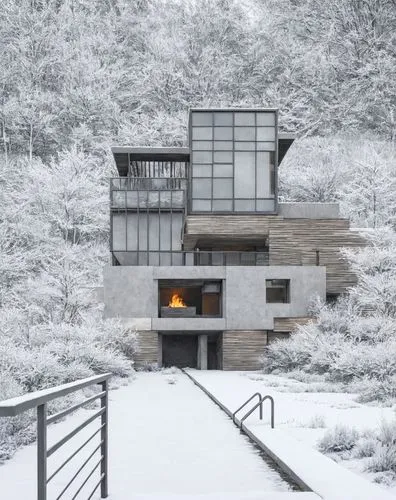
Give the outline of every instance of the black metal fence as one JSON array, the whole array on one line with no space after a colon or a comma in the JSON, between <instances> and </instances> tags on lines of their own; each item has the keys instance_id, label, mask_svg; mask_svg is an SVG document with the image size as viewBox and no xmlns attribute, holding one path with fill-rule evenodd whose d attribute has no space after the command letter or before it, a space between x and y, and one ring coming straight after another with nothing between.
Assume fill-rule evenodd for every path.
<instances>
[{"instance_id":1,"label":"black metal fence","mask_svg":"<svg viewBox=\"0 0 396 500\"><path fill-rule=\"evenodd\" d=\"M218 251L150 251L127 251L113 252L113 265L146 266L244 266L269 266L269 252Z\"/></svg>"},{"instance_id":2,"label":"black metal fence","mask_svg":"<svg viewBox=\"0 0 396 500\"><path fill-rule=\"evenodd\" d=\"M100 442L91 452L55 499L60 500L87 465L92 462L94 457L99 457L89 470L87 475L78 488L70 498L76 499L96 470L100 469L99 479L92 490L86 498L90 500L100 486L101 498L108 498L108 384L111 374L102 374L52 388L30 393L23 396L0 402L0 417L13 417L32 409L36 409L37 413L37 500L52 500L47 497L47 487L51 480L82 450L92 441L94 437L100 434ZM47 444L47 426L73 412L100 398L100 409L49 448ZM96 419L100 419L100 427L74 451L52 474L48 476L47 463L48 459L67 442ZM82 389L96 385L100 386L100 392L54 415L47 416L47 404L51 401Z\"/></svg>"}]
</instances>

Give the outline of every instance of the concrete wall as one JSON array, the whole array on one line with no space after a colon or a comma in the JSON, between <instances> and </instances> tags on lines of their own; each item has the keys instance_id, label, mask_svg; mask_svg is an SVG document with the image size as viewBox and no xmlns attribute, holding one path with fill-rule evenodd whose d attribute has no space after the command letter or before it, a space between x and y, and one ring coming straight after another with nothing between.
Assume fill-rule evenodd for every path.
<instances>
[{"instance_id":1,"label":"concrete wall","mask_svg":"<svg viewBox=\"0 0 396 500\"><path fill-rule=\"evenodd\" d=\"M307 315L307 303L314 294L325 300L326 286L325 268L318 266L272 266L242 267L236 266L220 267L181 267L107 266L104 271L104 316L122 318L127 324L140 330L177 331L272 330L274 317L295 317ZM158 279L223 279L223 299L224 311L223 318L158 318ZM290 279L290 304L266 304L266 279Z\"/></svg>"},{"instance_id":2,"label":"concrete wall","mask_svg":"<svg viewBox=\"0 0 396 500\"><path fill-rule=\"evenodd\" d=\"M307 315L307 301L316 294L324 300L326 295L326 283L325 268L318 266L280 266L238 267L230 266L226 268L225 293L225 313L227 330L273 330L273 317L295 317ZM290 304L266 304L266 279L290 279Z\"/></svg>"},{"instance_id":3,"label":"concrete wall","mask_svg":"<svg viewBox=\"0 0 396 500\"><path fill-rule=\"evenodd\" d=\"M340 217L339 203L304 203L292 202L290 203L278 203L278 215L287 218L320 219L336 219Z\"/></svg>"}]
</instances>

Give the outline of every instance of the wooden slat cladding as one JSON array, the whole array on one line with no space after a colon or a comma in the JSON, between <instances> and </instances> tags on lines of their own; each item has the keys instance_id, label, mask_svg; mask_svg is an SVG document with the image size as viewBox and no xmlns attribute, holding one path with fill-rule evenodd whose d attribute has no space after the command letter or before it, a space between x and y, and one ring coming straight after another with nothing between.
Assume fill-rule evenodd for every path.
<instances>
[{"instance_id":1,"label":"wooden slat cladding","mask_svg":"<svg viewBox=\"0 0 396 500\"><path fill-rule=\"evenodd\" d=\"M315 320L310 317L285 317L283 318L279 317L274 319L274 332L278 333L287 332L291 332L299 325L304 325L311 321ZM269 338L271 335L269 333Z\"/></svg>"},{"instance_id":2,"label":"wooden slat cladding","mask_svg":"<svg viewBox=\"0 0 396 500\"><path fill-rule=\"evenodd\" d=\"M359 247L365 244L364 239L356 232L350 231L348 220L340 219L315 219L290 219L286 220L271 221L269 241L269 265L316 265L319 258L319 265L326 265L327 293L341 293L356 282L355 276L349 268L348 264L338 251L343 247Z\"/></svg>"},{"instance_id":3,"label":"wooden slat cladding","mask_svg":"<svg viewBox=\"0 0 396 500\"><path fill-rule=\"evenodd\" d=\"M187 216L185 223L184 246L185 250L190 250L194 248L197 240L202 239L211 238L232 240L239 239L253 239L262 238L269 234L270 221L279 217L275 216L249 215L204 215L202 216Z\"/></svg>"},{"instance_id":4,"label":"wooden slat cladding","mask_svg":"<svg viewBox=\"0 0 396 500\"><path fill-rule=\"evenodd\" d=\"M259 359L264 352L265 347L267 344L267 331L224 331L223 336L222 354L223 356L223 370L257 370L261 367Z\"/></svg>"},{"instance_id":5,"label":"wooden slat cladding","mask_svg":"<svg viewBox=\"0 0 396 500\"><path fill-rule=\"evenodd\" d=\"M138 352L134 355L135 364L135 368L144 368L147 364L158 363L158 333L155 331L144 331L138 333Z\"/></svg>"}]
</instances>

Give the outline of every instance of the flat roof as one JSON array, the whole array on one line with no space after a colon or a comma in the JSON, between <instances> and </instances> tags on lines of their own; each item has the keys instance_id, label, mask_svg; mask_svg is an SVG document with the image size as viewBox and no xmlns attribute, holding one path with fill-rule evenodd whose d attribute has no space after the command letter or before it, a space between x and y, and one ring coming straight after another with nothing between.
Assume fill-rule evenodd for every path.
<instances>
[{"instance_id":1,"label":"flat roof","mask_svg":"<svg viewBox=\"0 0 396 500\"><path fill-rule=\"evenodd\" d=\"M259 108L253 108L231 107L227 108L221 107L223 108L189 108L189 112L197 111L200 112L206 112L210 111L221 112L230 112L234 111L251 112L277 112L278 108L265 107Z\"/></svg>"}]
</instances>

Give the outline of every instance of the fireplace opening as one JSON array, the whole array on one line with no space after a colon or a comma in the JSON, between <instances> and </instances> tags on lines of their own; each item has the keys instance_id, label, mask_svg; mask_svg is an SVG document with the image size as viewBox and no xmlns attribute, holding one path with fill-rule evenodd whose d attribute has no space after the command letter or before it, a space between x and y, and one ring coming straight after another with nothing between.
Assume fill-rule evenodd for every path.
<instances>
[{"instance_id":1,"label":"fireplace opening","mask_svg":"<svg viewBox=\"0 0 396 500\"><path fill-rule=\"evenodd\" d=\"M159 317L221 317L221 281L209 281L187 280L176 281L174 280L159 280Z\"/></svg>"}]
</instances>

